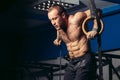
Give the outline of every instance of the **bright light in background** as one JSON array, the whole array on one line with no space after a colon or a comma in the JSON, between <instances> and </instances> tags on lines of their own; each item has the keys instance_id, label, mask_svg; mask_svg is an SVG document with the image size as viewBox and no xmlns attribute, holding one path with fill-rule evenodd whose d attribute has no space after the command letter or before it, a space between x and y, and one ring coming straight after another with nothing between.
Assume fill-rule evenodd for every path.
<instances>
[{"instance_id":1,"label":"bright light in background","mask_svg":"<svg viewBox=\"0 0 120 80\"><path fill-rule=\"evenodd\" d=\"M60 4L60 5L64 6L65 9L68 9L78 6L77 4L70 3L58 1L47 0L47 1L40 2L32 7L37 10L47 11L50 7L51 5L56 4Z\"/></svg>"}]
</instances>

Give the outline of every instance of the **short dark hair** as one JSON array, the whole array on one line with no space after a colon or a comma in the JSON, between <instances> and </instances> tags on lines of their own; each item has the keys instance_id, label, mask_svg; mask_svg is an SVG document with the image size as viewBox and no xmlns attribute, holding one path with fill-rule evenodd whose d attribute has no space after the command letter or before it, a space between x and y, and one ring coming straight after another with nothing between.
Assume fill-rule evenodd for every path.
<instances>
[{"instance_id":1,"label":"short dark hair","mask_svg":"<svg viewBox=\"0 0 120 80\"><path fill-rule=\"evenodd\" d=\"M58 10L58 14L60 15L64 12L65 14L66 12L65 8L61 5L57 4L53 4L48 10L48 13L54 9L57 9Z\"/></svg>"}]
</instances>

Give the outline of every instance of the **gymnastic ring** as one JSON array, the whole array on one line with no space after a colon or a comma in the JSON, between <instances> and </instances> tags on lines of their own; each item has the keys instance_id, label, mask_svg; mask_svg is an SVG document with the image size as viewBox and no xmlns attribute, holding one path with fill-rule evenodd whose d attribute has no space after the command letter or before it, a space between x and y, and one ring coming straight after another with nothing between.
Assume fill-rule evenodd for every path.
<instances>
[{"instance_id":1,"label":"gymnastic ring","mask_svg":"<svg viewBox=\"0 0 120 80\"><path fill-rule=\"evenodd\" d=\"M95 18L88 17L83 21L82 25L82 29L85 35L87 35L87 31L85 30L85 26L87 22L94 19ZM103 19L100 19L101 27L100 32L99 30L99 34L101 34L104 28L104 24L102 20Z\"/></svg>"}]
</instances>

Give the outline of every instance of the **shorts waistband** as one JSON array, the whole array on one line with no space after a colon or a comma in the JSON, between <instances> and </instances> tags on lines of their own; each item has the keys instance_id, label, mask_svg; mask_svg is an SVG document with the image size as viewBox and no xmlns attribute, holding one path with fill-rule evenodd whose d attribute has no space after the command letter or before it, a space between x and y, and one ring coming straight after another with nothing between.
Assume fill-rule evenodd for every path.
<instances>
[{"instance_id":1,"label":"shorts waistband","mask_svg":"<svg viewBox=\"0 0 120 80\"><path fill-rule=\"evenodd\" d=\"M84 56L77 57L70 59L70 63L75 64L80 61L84 60L86 56L89 56L90 52L89 54L88 52L83 55Z\"/></svg>"},{"instance_id":2,"label":"shorts waistband","mask_svg":"<svg viewBox=\"0 0 120 80\"><path fill-rule=\"evenodd\" d=\"M87 55L91 53L87 52L85 54L79 57L75 57L70 60L72 60L81 59L85 57Z\"/></svg>"}]
</instances>

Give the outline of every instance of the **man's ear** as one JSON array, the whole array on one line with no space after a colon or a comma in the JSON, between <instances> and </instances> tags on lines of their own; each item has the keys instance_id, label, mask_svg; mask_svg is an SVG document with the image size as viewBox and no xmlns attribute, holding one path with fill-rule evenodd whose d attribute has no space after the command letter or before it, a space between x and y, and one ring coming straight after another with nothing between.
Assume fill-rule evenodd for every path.
<instances>
[{"instance_id":1,"label":"man's ear","mask_svg":"<svg viewBox=\"0 0 120 80\"><path fill-rule=\"evenodd\" d=\"M64 19L66 16L66 15L63 11L62 16Z\"/></svg>"}]
</instances>

